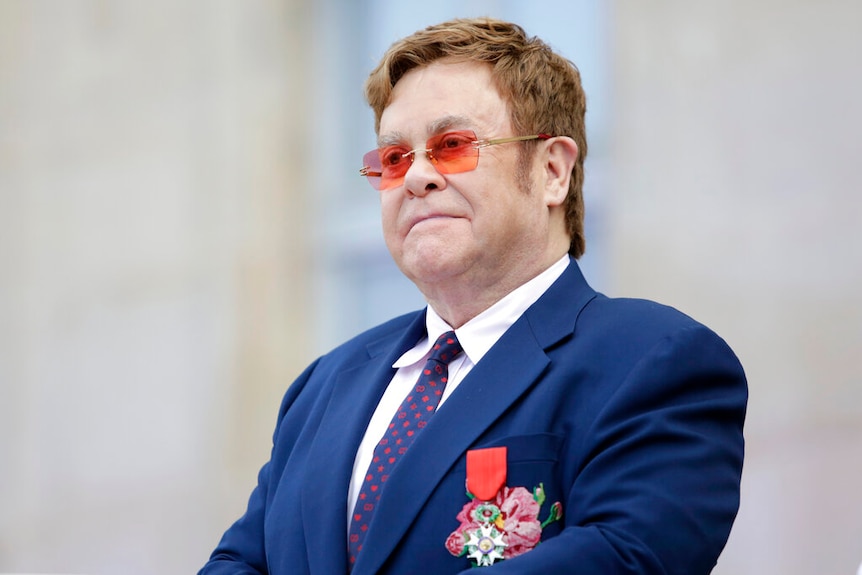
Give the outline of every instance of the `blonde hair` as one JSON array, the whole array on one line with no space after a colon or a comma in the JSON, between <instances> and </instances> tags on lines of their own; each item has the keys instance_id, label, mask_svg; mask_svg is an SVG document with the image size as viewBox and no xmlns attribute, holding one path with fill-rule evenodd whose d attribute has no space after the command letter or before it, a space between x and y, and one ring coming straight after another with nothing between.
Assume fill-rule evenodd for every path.
<instances>
[{"instance_id":1,"label":"blonde hair","mask_svg":"<svg viewBox=\"0 0 862 575\"><path fill-rule=\"evenodd\" d=\"M584 118L586 101L577 67L570 61L557 54L541 39L527 36L523 29L515 24L488 18L456 19L426 28L396 42L387 50L378 66L370 73L365 85L365 96L375 115L375 131L379 130L381 115L390 102L393 87L407 72L443 58L459 61L483 62L491 66L494 86L509 106L513 128L517 135L543 133L574 138L579 151L572 173L569 191L565 202L566 222L570 238L569 253L577 259L585 251L583 189L584 171L583 167L587 149Z\"/></svg>"}]
</instances>

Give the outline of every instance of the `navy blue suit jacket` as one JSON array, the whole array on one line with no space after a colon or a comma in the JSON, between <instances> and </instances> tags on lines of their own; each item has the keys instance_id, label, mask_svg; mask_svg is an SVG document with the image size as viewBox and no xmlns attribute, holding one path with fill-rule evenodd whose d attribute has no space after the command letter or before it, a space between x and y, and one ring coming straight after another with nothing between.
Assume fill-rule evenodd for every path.
<instances>
[{"instance_id":1,"label":"navy blue suit jacket","mask_svg":"<svg viewBox=\"0 0 862 575\"><path fill-rule=\"evenodd\" d=\"M730 348L712 331L672 308L641 300L611 299L591 290L574 260L560 278L493 346L435 415L389 477L353 574L455 574L470 568L467 558L450 555L443 543L458 526L456 516L465 504L465 457L469 449L507 445L509 487L543 485L547 495L540 520L554 501L562 502L563 518L544 529L541 543L527 553L483 568L495 573L575 573L579 575L648 574L696 575L709 573L726 541L738 508L747 388L742 368ZM347 495L355 453L372 413L394 372L391 364L424 335L424 310L400 317L367 331L317 360L289 387L279 413L271 459L261 470L245 514L228 529L201 574L347 574Z\"/></svg>"}]
</instances>

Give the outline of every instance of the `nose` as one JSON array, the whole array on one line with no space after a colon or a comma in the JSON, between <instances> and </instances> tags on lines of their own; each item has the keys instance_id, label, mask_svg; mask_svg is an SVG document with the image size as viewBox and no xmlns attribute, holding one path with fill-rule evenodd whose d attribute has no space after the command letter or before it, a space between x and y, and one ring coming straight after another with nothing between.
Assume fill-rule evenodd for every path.
<instances>
[{"instance_id":1,"label":"nose","mask_svg":"<svg viewBox=\"0 0 862 575\"><path fill-rule=\"evenodd\" d=\"M445 180L441 174L436 170L430 149L419 148L410 152L411 165L405 175L404 183L406 193L411 196L421 197L432 191L445 187Z\"/></svg>"}]
</instances>

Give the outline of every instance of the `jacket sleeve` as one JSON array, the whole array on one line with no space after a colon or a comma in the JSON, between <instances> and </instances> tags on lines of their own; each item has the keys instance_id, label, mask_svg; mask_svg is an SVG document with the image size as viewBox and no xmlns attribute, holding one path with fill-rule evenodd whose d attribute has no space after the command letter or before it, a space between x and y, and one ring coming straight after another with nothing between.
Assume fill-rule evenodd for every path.
<instances>
[{"instance_id":1,"label":"jacket sleeve","mask_svg":"<svg viewBox=\"0 0 862 575\"><path fill-rule=\"evenodd\" d=\"M684 328L660 341L634 365L594 419L576 456L582 460L564 503L564 530L527 553L489 567L496 573L577 573L581 575L635 574L642 575L708 575L724 546L737 512L744 450L743 429L747 399L747 383L740 363L724 341L704 326Z\"/></svg>"},{"instance_id":2,"label":"jacket sleeve","mask_svg":"<svg viewBox=\"0 0 862 575\"><path fill-rule=\"evenodd\" d=\"M246 511L224 534L208 561L197 575L266 575L268 571L264 541L264 524L268 503L271 497L270 486L276 484L278 479L272 476L276 473L272 459L259 470L257 484L250 496ZM289 451L290 446L285 446L283 442L291 440L291 434L279 433L286 416L299 400L300 395L316 366L317 361L304 371L288 388L281 405L273 438L273 458L275 454L275 439L280 438L279 451Z\"/></svg>"}]
</instances>

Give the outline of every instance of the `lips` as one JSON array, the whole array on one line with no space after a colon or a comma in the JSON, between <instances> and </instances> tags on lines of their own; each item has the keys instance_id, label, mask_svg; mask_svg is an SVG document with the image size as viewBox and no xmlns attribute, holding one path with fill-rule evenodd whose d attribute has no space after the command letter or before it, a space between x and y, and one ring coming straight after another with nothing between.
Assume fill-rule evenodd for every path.
<instances>
[{"instance_id":1,"label":"lips","mask_svg":"<svg viewBox=\"0 0 862 575\"><path fill-rule=\"evenodd\" d=\"M416 216L409 219L408 224L408 230L412 229L419 224L436 220L451 219L455 219L459 217L454 215L441 213L430 213Z\"/></svg>"}]
</instances>

